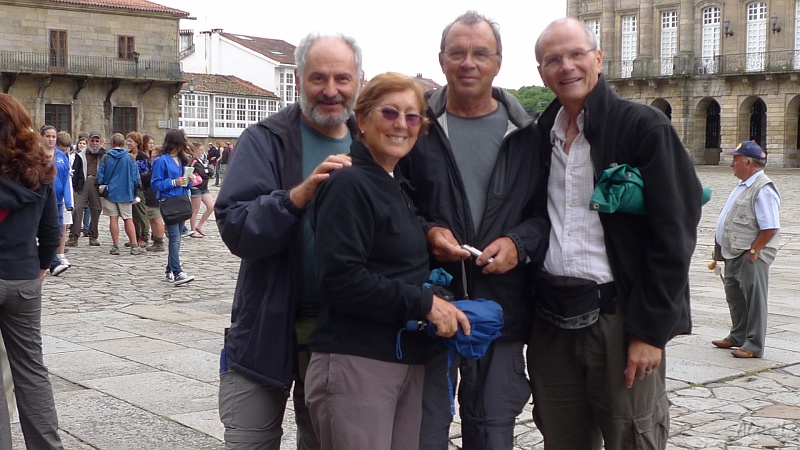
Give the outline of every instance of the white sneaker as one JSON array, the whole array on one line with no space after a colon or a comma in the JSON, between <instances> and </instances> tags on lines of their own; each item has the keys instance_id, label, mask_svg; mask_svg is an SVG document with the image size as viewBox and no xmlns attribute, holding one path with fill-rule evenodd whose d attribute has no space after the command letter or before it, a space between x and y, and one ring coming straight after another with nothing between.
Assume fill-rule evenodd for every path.
<instances>
[{"instance_id":1,"label":"white sneaker","mask_svg":"<svg viewBox=\"0 0 800 450\"><path fill-rule=\"evenodd\" d=\"M51 274L54 276L58 276L69 268L69 265L63 264L63 261L62 263L58 265L52 270Z\"/></svg>"},{"instance_id":2,"label":"white sneaker","mask_svg":"<svg viewBox=\"0 0 800 450\"><path fill-rule=\"evenodd\" d=\"M64 265L71 267L71 264L66 257L67 256L62 256L64 257L59 258L61 264Z\"/></svg>"},{"instance_id":3,"label":"white sneaker","mask_svg":"<svg viewBox=\"0 0 800 450\"><path fill-rule=\"evenodd\" d=\"M175 279L174 274L170 271L165 273L165 277L161 280L169 283L173 283Z\"/></svg>"},{"instance_id":4,"label":"white sneaker","mask_svg":"<svg viewBox=\"0 0 800 450\"><path fill-rule=\"evenodd\" d=\"M190 282L194 280L194 276L188 276L185 272L181 271L178 275L174 277L174 285L177 286Z\"/></svg>"}]
</instances>

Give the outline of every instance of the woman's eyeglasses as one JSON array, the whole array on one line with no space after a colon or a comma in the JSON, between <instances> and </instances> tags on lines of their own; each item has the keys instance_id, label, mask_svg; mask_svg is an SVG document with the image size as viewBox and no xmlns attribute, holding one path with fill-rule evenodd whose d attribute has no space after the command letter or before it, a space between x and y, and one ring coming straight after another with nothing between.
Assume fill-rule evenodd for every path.
<instances>
[{"instance_id":1,"label":"woman's eyeglasses","mask_svg":"<svg viewBox=\"0 0 800 450\"><path fill-rule=\"evenodd\" d=\"M395 108L390 106L384 106L382 107L373 108L380 111L382 116L384 120L391 122L395 121L401 116L401 112ZM410 127L416 127L422 124L423 118L421 115L414 113L407 113L403 115L405 119L406 124Z\"/></svg>"}]
</instances>

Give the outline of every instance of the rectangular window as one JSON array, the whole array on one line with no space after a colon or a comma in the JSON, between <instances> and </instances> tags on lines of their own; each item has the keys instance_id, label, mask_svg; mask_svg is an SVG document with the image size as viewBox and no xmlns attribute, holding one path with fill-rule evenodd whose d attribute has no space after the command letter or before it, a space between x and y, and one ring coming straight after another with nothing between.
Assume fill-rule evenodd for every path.
<instances>
[{"instance_id":1,"label":"rectangular window","mask_svg":"<svg viewBox=\"0 0 800 450\"><path fill-rule=\"evenodd\" d=\"M794 70L800 69L800 1L795 1L795 24L794 61ZM800 139L800 133L798 133L798 139Z\"/></svg>"},{"instance_id":2,"label":"rectangular window","mask_svg":"<svg viewBox=\"0 0 800 450\"><path fill-rule=\"evenodd\" d=\"M134 60L135 47L134 36L118 36L118 58L125 60Z\"/></svg>"},{"instance_id":3,"label":"rectangular window","mask_svg":"<svg viewBox=\"0 0 800 450\"><path fill-rule=\"evenodd\" d=\"M702 15L702 64L698 69L698 73L703 74L712 74L717 72L718 68L718 58L720 47L720 29L721 25L720 14L720 9L717 7L708 7L703 10Z\"/></svg>"},{"instance_id":4,"label":"rectangular window","mask_svg":"<svg viewBox=\"0 0 800 450\"><path fill-rule=\"evenodd\" d=\"M50 30L49 35L49 65L51 70L62 72L66 69L67 63L67 31L63 30Z\"/></svg>"},{"instance_id":5,"label":"rectangular window","mask_svg":"<svg viewBox=\"0 0 800 450\"><path fill-rule=\"evenodd\" d=\"M279 75L280 84L279 85L279 95L285 104L290 104L295 102L295 95L296 87L293 69L282 69Z\"/></svg>"},{"instance_id":6,"label":"rectangular window","mask_svg":"<svg viewBox=\"0 0 800 450\"><path fill-rule=\"evenodd\" d=\"M184 93L179 94L179 127L185 130L187 135L192 136L209 135L209 94Z\"/></svg>"},{"instance_id":7,"label":"rectangular window","mask_svg":"<svg viewBox=\"0 0 800 450\"><path fill-rule=\"evenodd\" d=\"M45 124L55 126L58 131L66 131L72 134L71 119L71 105L53 104L45 104Z\"/></svg>"},{"instance_id":8,"label":"rectangular window","mask_svg":"<svg viewBox=\"0 0 800 450\"><path fill-rule=\"evenodd\" d=\"M761 71L764 69L767 31L767 6L766 2L754 2L747 5L746 53L746 71Z\"/></svg>"},{"instance_id":9,"label":"rectangular window","mask_svg":"<svg viewBox=\"0 0 800 450\"><path fill-rule=\"evenodd\" d=\"M137 131L137 108L127 107L113 107L113 133L120 133L124 135L131 131Z\"/></svg>"},{"instance_id":10,"label":"rectangular window","mask_svg":"<svg viewBox=\"0 0 800 450\"><path fill-rule=\"evenodd\" d=\"M633 66L633 62L637 55L638 38L637 33L637 16L632 15L622 16L621 54L621 78L627 78L631 77Z\"/></svg>"},{"instance_id":11,"label":"rectangular window","mask_svg":"<svg viewBox=\"0 0 800 450\"><path fill-rule=\"evenodd\" d=\"M585 23L589 29L593 32L597 41L598 48L600 48L600 19L590 19L585 21Z\"/></svg>"},{"instance_id":12,"label":"rectangular window","mask_svg":"<svg viewBox=\"0 0 800 450\"><path fill-rule=\"evenodd\" d=\"M661 58L660 71L661 75L666 76L673 74L674 64L673 59L677 51L678 35L678 15L677 11L667 11L662 13L661 18Z\"/></svg>"},{"instance_id":13,"label":"rectangular window","mask_svg":"<svg viewBox=\"0 0 800 450\"><path fill-rule=\"evenodd\" d=\"M278 102L261 99L217 96L214 99L214 123L215 129L222 129L243 131L246 127L263 119L274 112L278 111Z\"/></svg>"}]
</instances>

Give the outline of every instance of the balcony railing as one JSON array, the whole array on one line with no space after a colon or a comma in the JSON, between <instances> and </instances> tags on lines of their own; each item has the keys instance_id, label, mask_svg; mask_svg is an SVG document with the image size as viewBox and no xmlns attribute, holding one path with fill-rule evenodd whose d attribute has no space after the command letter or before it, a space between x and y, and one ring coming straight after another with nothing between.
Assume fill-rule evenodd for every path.
<instances>
[{"instance_id":1,"label":"balcony railing","mask_svg":"<svg viewBox=\"0 0 800 450\"><path fill-rule=\"evenodd\" d=\"M108 78L120 78L154 80L180 81L182 77L181 63L177 62L159 61L142 59L134 60L125 60L116 58L79 55L68 55L56 58L51 58L45 53L17 52L13 51L0 51L0 71L7 72L45 74L56 74Z\"/></svg>"},{"instance_id":2,"label":"balcony railing","mask_svg":"<svg viewBox=\"0 0 800 450\"><path fill-rule=\"evenodd\" d=\"M734 75L761 73L776 73L800 71L800 51L776 51L774 52L758 52L742 54L722 55L711 57L695 57L691 55L677 55L670 59L640 57L632 61L621 61L605 60L603 69L607 79L641 79L657 77L683 76Z\"/></svg>"}]
</instances>

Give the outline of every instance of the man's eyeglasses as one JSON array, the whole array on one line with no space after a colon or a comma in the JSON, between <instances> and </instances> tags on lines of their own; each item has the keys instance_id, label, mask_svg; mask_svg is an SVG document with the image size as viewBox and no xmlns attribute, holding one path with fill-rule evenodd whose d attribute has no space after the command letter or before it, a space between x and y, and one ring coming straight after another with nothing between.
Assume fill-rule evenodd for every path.
<instances>
[{"instance_id":1,"label":"man's eyeglasses","mask_svg":"<svg viewBox=\"0 0 800 450\"><path fill-rule=\"evenodd\" d=\"M546 69L553 68L561 68L565 60L569 61L574 62L582 61L587 54L596 50L595 48L587 50L574 50L566 54L560 55L556 55L545 58L541 66Z\"/></svg>"},{"instance_id":2,"label":"man's eyeglasses","mask_svg":"<svg viewBox=\"0 0 800 450\"><path fill-rule=\"evenodd\" d=\"M395 108L390 106L385 106L373 108L380 111L382 116L384 120L391 122L395 121L401 116L401 112ZM423 118L421 115L414 113L405 113L404 117L406 124L410 127L416 127L422 124Z\"/></svg>"},{"instance_id":3,"label":"man's eyeglasses","mask_svg":"<svg viewBox=\"0 0 800 450\"><path fill-rule=\"evenodd\" d=\"M494 56L498 56L498 53L492 53L488 50L482 49L475 50L470 53L463 49L455 49L445 52L448 61L455 63L462 63L466 58L468 54L470 55L472 60L477 63L486 63Z\"/></svg>"}]
</instances>

